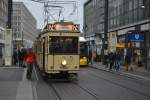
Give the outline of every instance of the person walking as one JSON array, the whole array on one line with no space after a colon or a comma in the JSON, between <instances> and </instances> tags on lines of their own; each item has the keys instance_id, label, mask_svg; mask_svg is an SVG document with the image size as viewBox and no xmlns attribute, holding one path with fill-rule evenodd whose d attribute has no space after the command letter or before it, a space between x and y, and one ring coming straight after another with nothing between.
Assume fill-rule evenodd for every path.
<instances>
[{"instance_id":1,"label":"person walking","mask_svg":"<svg viewBox=\"0 0 150 100\"><path fill-rule=\"evenodd\" d=\"M26 77L27 79L31 79L32 71L33 68L33 64L37 63L36 62L36 58L32 48L31 48L29 49L28 50L26 56L26 58L27 70Z\"/></svg>"},{"instance_id":2,"label":"person walking","mask_svg":"<svg viewBox=\"0 0 150 100\"><path fill-rule=\"evenodd\" d=\"M14 49L13 54L13 63L16 67L17 66L18 60L18 54L17 49Z\"/></svg>"},{"instance_id":3,"label":"person walking","mask_svg":"<svg viewBox=\"0 0 150 100\"><path fill-rule=\"evenodd\" d=\"M23 65L23 55L24 57L23 52L23 48L22 46L19 50L18 48L18 55L19 67L22 67Z\"/></svg>"},{"instance_id":4,"label":"person walking","mask_svg":"<svg viewBox=\"0 0 150 100\"><path fill-rule=\"evenodd\" d=\"M127 72L129 70L129 66L131 62L131 58L129 53L127 53L125 57L126 70Z\"/></svg>"},{"instance_id":5,"label":"person walking","mask_svg":"<svg viewBox=\"0 0 150 100\"><path fill-rule=\"evenodd\" d=\"M121 54L119 53L117 53L116 56L116 71L119 71L120 67L121 58Z\"/></svg>"},{"instance_id":6,"label":"person walking","mask_svg":"<svg viewBox=\"0 0 150 100\"><path fill-rule=\"evenodd\" d=\"M111 52L109 56L110 66L109 65L109 70L112 70L113 64L114 62L113 57L113 53Z\"/></svg>"}]
</instances>

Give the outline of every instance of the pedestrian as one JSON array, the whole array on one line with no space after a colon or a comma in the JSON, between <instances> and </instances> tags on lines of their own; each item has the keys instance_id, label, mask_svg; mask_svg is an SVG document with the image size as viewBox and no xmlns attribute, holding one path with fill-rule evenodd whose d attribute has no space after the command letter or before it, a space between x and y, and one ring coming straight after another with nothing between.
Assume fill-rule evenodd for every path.
<instances>
[{"instance_id":1,"label":"pedestrian","mask_svg":"<svg viewBox=\"0 0 150 100\"><path fill-rule=\"evenodd\" d=\"M23 48L22 46L19 50L18 48L18 55L19 67L22 67L23 65L23 55L24 57L23 52Z\"/></svg>"},{"instance_id":2,"label":"pedestrian","mask_svg":"<svg viewBox=\"0 0 150 100\"><path fill-rule=\"evenodd\" d=\"M22 50L23 62L22 67L25 68L26 66L26 58L27 50L28 49L24 48Z\"/></svg>"},{"instance_id":3,"label":"pedestrian","mask_svg":"<svg viewBox=\"0 0 150 100\"><path fill-rule=\"evenodd\" d=\"M129 53L127 53L125 57L125 59L126 71L130 70L129 69L129 66L131 62L131 58Z\"/></svg>"},{"instance_id":4,"label":"pedestrian","mask_svg":"<svg viewBox=\"0 0 150 100\"><path fill-rule=\"evenodd\" d=\"M93 51L89 50L89 63L92 64L92 52Z\"/></svg>"},{"instance_id":5,"label":"pedestrian","mask_svg":"<svg viewBox=\"0 0 150 100\"><path fill-rule=\"evenodd\" d=\"M93 62L94 61L96 61L96 51L94 51L92 55Z\"/></svg>"},{"instance_id":6,"label":"pedestrian","mask_svg":"<svg viewBox=\"0 0 150 100\"><path fill-rule=\"evenodd\" d=\"M109 66L109 61L110 63L109 58L109 54L105 56L106 58L106 68L110 67Z\"/></svg>"},{"instance_id":7,"label":"pedestrian","mask_svg":"<svg viewBox=\"0 0 150 100\"><path fill-rule=\"evenodd\" d=\"M13 64L16 66L18 62L18 54L17 49L14 49L13 54Z\"/></svg>"},{"instance_id":8,"label":"pedestrian","mask_svg":"<svg viewBox=\"0 0 150 100\"><path fill-rule=\"evenodd\" d=\"M109 56L110 65L109 68L111 71L112 69L114 61L113 58L113 53L111 52Z\"/></svg>"},{"instance_id":9,"label":"pedestrian","mask_svg":"<svg viewBox=\"0 0 150 100\"><path fill-rule=\"evenodd\" d=\"M113 59L112 57L113 63L113 69L116 69L117 65L117 56L116 52L114 53L113 54Z\"/></svg>"},{"instance_id":10,"label":"pedestrian","mask_svg":"<svg viewBox=\"0 0 150 100\"><path fill-rule=\"evenodd\" d=\"M37 63L36 62L36 58L32 48L31 48L29 49L28 50L26 56L26 58L27 70L26 77L27 79L31 79L32 71L33 68L33 64Z\"/></svg>"},{"instance_id":11,"label":"pedestrian","mask_svg":"<svg viewBox=\"0 0 150 100\"><path fill-rule=\"evenodd\" d=\"M120 67L121 58L121 54L118 52L116 55L116 71L119 71Z\"/></svg>"}]
</instances>

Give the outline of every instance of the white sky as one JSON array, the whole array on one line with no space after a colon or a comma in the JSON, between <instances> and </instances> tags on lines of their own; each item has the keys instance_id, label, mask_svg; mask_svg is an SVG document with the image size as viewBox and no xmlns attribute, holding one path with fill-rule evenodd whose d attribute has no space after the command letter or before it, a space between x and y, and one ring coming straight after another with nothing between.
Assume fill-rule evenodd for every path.
<instances>
[{"instance_id":1,"label":"white sky","mask_svg":"<svg viewBox=\"0 0 150 100\"><path fill-rule=\"evenodd\" d=\"M12 0L15 1L19 1L24 2L24 3L27 7L29 10L33 15L36 19L37 21L37 27L39 28L43 28L44 26L43 27L44 21L44 16L43 9L43 5L39 3L33 2L29 0ZM68 0L69 1L77 1L78 11L78 19L76 14L76 16L73 17L75 17L75 21L74 22L78 24L80 24L81 28L82 31L83 23L83 5L86 0ZM66 17L64 18L69 18L66 16L65 15L69 14L68 13L68 11L64 10L66 11L64 15ZM53 0L48 0L51 1L55 1ZM69 19L68 19L66 20L71 20ZM57 0L59 1L61 0ZM68 1L66 0L64 0L66 1ZM67 9L69 9L68 7ZM71 7L70 9L72 9ZM72 16L71 18L73 18Z\"/></svg>"}]
</instances>

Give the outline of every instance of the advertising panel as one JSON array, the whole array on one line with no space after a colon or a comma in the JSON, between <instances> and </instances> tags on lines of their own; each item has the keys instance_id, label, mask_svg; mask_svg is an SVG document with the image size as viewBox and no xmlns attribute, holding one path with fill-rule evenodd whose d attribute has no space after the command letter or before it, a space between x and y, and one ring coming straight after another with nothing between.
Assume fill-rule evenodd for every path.
<instances>
[{"instance_id":1,"label":"advertising panel","mask_svg":"<svg viewBox=\"0 0 150 100\"><path fill-rule=\"evenodd\" d=\"M144 42L144 33L140 33L132 32L129 36L130 41L133 42Z\"/></svg>"},{"instance_id":2,"label":"advertising panel","mask_svg":"<svg viewBox=\"0 0 150 100\"><path fill-rule=\"evenodd\" d=\"M6 29L5 40L5 64L6 66L10 66L12 63L12 29Z\"/></svg>"}]
</instances>

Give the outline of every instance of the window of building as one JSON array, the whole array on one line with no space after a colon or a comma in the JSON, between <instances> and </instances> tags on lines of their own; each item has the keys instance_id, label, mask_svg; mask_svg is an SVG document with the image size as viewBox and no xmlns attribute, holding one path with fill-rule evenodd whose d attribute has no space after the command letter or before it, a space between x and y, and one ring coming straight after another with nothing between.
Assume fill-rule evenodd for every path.
<instances>
[{"instance_id":1,"label":"window of building","mask_svg":"<svg viewBox=\"0 0 150 100\"><path fill-rule=\"evenodd\" d=\"M134 9L138 8L138 0L134 0Z\"/></svg>"},{"instance_id":2,"label":"window of building","mask_svg":"<svg viewBox=\"0 0 150 100\"><path fill-rule=\"evenodd\" d=\"M135 23L136 22L138 21L138 9L134 9L133 14L134 12L134 19L133 17Z\"/></svg>"}]
</instances>

